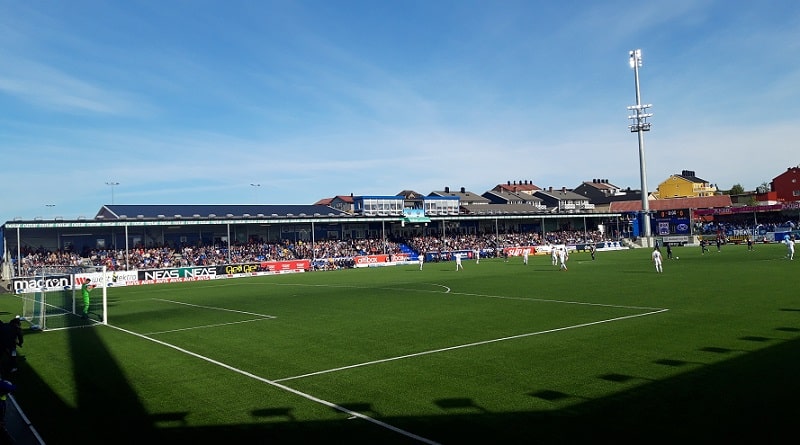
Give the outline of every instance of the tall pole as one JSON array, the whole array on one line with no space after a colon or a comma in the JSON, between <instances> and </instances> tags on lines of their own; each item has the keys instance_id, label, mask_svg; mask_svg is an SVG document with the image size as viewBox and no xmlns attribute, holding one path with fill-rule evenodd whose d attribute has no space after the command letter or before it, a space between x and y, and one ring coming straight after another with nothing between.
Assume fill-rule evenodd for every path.
<instances>
[{"instance_id":1,"label":"tall pole","mask_svg":"<svg viewBox=\"0 0 800 445\"><path fill-rule=\"evenodd\" d=\"M120 184L119 182L111 181L107 182L105 182L105 184L111 187L111 196L112 198L111 203L113 206L114 202L114 188Z\"/></svg>"},{"instance_id":2,"label":"tall pole","mask_svg":"<svg viewBox=\"0 0 800 445\"><path fill-rule=\"evenodd\" d=\"M639 69L642 65L642 60L641 49L630 50L630 66L633 68L635 77L635 87L636 105L627 107L629 111L632 110L636 113L628 117L634 122L629 127L630 131L638 134L639 157L642 200L643 224L645 242L649 243L651 235L651 230L646 173L646 167L644 147L644 132L650 130L650 123L646 120L653 115L645 111L652 106L652 104L642 105L641 100L639 80Z\"/></svg>"}]
</instances>

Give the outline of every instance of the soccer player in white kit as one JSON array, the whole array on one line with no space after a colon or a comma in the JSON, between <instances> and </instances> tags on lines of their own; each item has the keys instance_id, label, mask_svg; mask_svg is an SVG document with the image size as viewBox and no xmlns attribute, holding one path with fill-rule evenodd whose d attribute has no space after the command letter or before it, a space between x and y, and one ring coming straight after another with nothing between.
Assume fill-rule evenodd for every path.
<instances>
[{"instance_id":1,"label":"soccer player in white kit","mask_svg":"<svg viewBox=\"0 0 800 445\"><path fill-rule=\"evenodd\" d=\"M787 246L788 252L787 250L787 255L790 260L794 260L793 259L795 248L794 241L791 237L787 235L784 239Z\"/></svg>"},{"instance_id":2,"label":"soccer player in white kit","mask_svg":"<svg viewBox=\"0 0 800 445\"><path fill-rule=\"evenodd\" d=\"M461 270L463 270L462 259L461 261L461 256L460 254L456 254L455 256L456 266L456 271Z\"/></svg>"},{"instance_id":3,"label":"soccer player in white kit","mask_svg":"<svg viewBox=\"0 0 800 445\"><path fill-rule=\"evenodd\" d=\"M560 269L566 271L567 269L566 263L569 257L567 251L566 246L562 247L558 247L558 258L560 265Z\"/></svg>"},{"instance_id":4,"label":"soccer player in white kit","mask_svg":"<svg viewBox=\"0 0 800 445\"><path fill-rule=\"evenodd\" d=\"M651 256L655 266L657 273L662 273L663 271L662 260L662 256L660 252L656 246L653 251Z\"/></svg>"},{"instance_id":5,"label":"soccer player in white kit","mask_svg":"<svg viewBox=\"0 0 800 445\"><path fill-rule=\"evenodd\" d=\"M556 246L552 246L551 249L551 259L553 267L558 265L559 257L558 250Z\"/></svg>"}]
</instances>

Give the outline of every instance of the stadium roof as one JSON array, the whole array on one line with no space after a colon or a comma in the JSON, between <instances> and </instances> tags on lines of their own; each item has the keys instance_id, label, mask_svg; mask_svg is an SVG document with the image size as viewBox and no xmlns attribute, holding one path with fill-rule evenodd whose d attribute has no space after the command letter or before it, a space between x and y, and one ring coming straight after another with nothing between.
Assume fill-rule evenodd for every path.
<instances>
[{"instance_id":1,"label":"stadium roof","mask_svg":"<svg viewBox=\"0 0 800 445\"><path fill-rule=\"evenodd\" d=\"M105 220L114 220L124 218L143 218L147 219L180 217L185 218L199 217L206 218L210 216L238 218L248 216L291 216L306 215L311 216L316 214L323 215L337 215L346 213L325 205L197 205L186 204L182 205L112 205L103 205L96 216Z\"/></svg>"}]
</instances>

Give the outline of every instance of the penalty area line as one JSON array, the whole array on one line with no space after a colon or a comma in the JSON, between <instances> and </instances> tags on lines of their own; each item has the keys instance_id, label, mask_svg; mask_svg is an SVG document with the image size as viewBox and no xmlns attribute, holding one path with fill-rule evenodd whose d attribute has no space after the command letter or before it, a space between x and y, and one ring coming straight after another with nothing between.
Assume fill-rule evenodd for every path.
<instances>
[{"instance_id":1,"label":"penalty area line","mask_svg":"<svg viewBox=\"0 0 800 445\"><path fill-rule=\"evenodd\" d=\"M173 329L169 330L159 331L145 333L142 335L155 335L178 332L200 329L219 327L239 324L272 319L276 317L263 317L254 319L231 322L213 324L207 325L195 326L184 328Z\"/></svg>"},{"instance_id":2,"label":"penalty area line","mask_svg":"<svg viewBox=\"0 0 800 445\"><path fill-rule=\"evenodd\" d=\"M215 365L244 376L272 386L306 399L323 405L348 415L352 418L358 418L425 444L434 445L439 445L439 443L373 418L347 408L279 383L277 381L264 378L244 370L202 355L163 341L113 325L106 325L109 327L134 336L153 342Z\"/></svg>"},{"instance_id":3,"label":"penalty area line","mask_svg":"<svg viewBox=\"0 0 800 445\"><path fill-rule=\"evenodd\" d=\"M210 306L200 305L195 304L164 299L157 299L156 297L155 301L159 301L188 306L205 309L216 310L220 311L236 313L241 314L250 315L262 318L278 318L275 316L269 315L237 310Z\"/></svg>"},{"instance_id":4,"label":"penalty area line","mask_svg":"<svg viewBox=\"0 0 800 445\"><path fill-rule=\"evenodd\" d=\"M406 359L478 346L528 337L558 332L581 328L618 321L662 313L670 309L660 309L655 311L618 317L602 320L557 328L505 337L458 345L382 359L340 367L294 376L272 380L275 382L282 382L336 372Z\"/></svg>"}]
</instances>

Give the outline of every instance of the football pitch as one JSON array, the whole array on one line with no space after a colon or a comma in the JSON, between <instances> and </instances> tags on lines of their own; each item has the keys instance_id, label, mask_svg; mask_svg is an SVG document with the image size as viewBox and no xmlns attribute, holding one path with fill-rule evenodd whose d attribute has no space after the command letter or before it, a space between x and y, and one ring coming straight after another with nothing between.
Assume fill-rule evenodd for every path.
<instances>
[{"instance_id":1,"label":"football pitch","mask_svg":"<svg viewBox=\"0 0 800 445\"><path fill-rule=\"evenodd\" d=\"M597 260L582 252L570 254L569 271L560 271L547 256L533 256L525 266L520 258L464 261L464 271L456 271L454 262L348 270L108 289L108 326L26 333L21 370L13 376L18 388L14 397L47 444L136 443L305 443L387 444L402 443L584 443L610 440L620 443L727 442L756 437L760 443L776 442L793 429L800 410L800 295L797 290L800 260L788 261L784 245L747 247L730 245L701 254L699 247L673 248L680 260L664 260L664 274L656 274L647 249L597 253ZM22 310L17 296L0 297L4 320Z\"/></svg>"}]
</instances>

